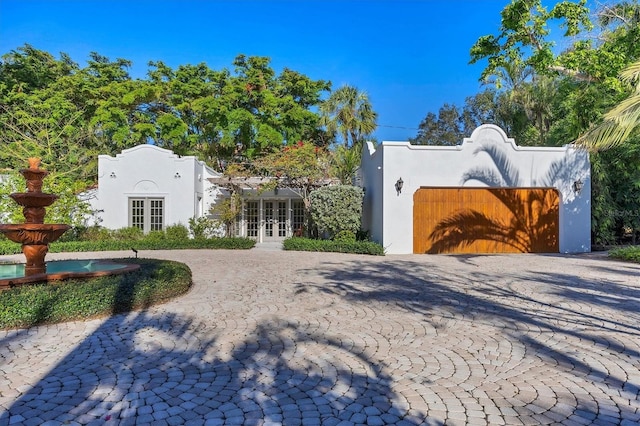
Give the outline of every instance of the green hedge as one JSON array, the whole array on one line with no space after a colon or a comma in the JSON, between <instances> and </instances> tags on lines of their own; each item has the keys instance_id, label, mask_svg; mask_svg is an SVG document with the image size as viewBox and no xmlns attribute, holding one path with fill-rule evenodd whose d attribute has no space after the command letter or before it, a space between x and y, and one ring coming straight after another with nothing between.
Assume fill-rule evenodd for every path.
<instances>
[{"instance_id":1,"label":"green hedge","mask_svg":"<svg viewBox=\"0 0 640 426\"><path fill-rule=\"evenodd\" d=\"M120 275L83 279L69 279L50 284L45 283L25 285L0 292L0 328L24 328L42 324L61 322L107 315L141 309L163 302L187 292L191 285L191 270L185 265L178 262L150 259L122 259L117 262L141 264L140 269Z\"/></svg>"},{"instance_id":2,"label":"green hedge","mask_svg":"<svg viewBox=\"0 0 640 426\"><path fill-rule=\"evenodd\" d=\"M614 249L609 252L609 257L616 259L633 262L640 263L640 246L633 246L629 247Z\"/></svg>"},{"instance_id":3,"label":"green hedge","mask_svg":"<svg viewBox=\"0 0 640 426\"><path fill-rule=\"evenodd\" d=\"M384 255L384 248L380 245L376 243L368 241L360 241L348 242L325 240L320 240L297 237L285 239L283 245L284 250L303 251L330 252L378 255Z\"/></svg>"},{"instance_id":4,"label":"green hedge","mask_svg":"<svg viewBox=\"0 0 640 426\"><path fill-rule=\"evenodd\" d=\"M247 238L220 238L198 239L182 239L178 240L157 238L147 238L140 240L114 240L92 241L77 241L55 242L49 245L49 253L70 252L109 251L130 250L134 248L137 250L160 250L183 249L249 249L255 246L255 241ZM0 242L0 255L17 254L21 253L21 245L10 241L5 240Z\"/></svg>"}]
</instances>

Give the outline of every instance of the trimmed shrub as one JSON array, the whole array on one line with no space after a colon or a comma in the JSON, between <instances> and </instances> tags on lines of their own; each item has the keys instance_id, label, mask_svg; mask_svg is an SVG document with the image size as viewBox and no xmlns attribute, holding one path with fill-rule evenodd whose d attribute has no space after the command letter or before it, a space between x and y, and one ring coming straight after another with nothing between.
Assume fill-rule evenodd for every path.
<instances>
[{"instance_id":1,"label":"trimmed shrub","mask_svg":"<svg viewBox=\"0 0 640 426\"><path fill-rule=\"evenodd\" d=\"M131 241L140 240L144 238L144 234L141 228L135 227L125 227L127 228L122 228L111 232L112 237L116 240L125 241Z\"/></svg>"},{"instance_id":2,"label":"trimmed shrub","mask_svg":"<svg viewBox=\"0 0 640 426\"><path fill-rule=\"evenodd\" d=\"M356 242L356 235L354 232L347 230L342 230L344 231L340 231L334 236L333 241L336 242L345 243L349 243Z\"/></svg>"},{"instance_id":3,"label":"trimmed shrub","mask_svg":"<svg viewBox=\"0 0 640 426\"><path fill-rule=\"evenodd\" d=\"M112 239L111 230L98 226L93 226L87 228L81 235L79 239L81 241L104 241Z\"/></svg>"},{"instance_id":4,"label":"trimmed shrub","mask_svg":"<svg viewBox=\"0 0 640 426\"><path fill-rule=\"evenodd\" d=\"M166 238L172 240L180 240L189 238L189 231L187 227L181 224L167 226L165 230Z\"/></svg>"},{"instance_id":5,"label":"trimmed shrub","mask_svg":"<svg viewBox=\"0 0 640 426\"><path fill-rule=\"evenodd\" d=\"M363 229L356 231L356 240L359 241L370 241L371 239L370 232L367 230L361 230Z\"/></svg>"},{"instance_id":6,"label":"trimmed shrub","mask_svg":"<svg viewBox=\"0 0 640 426\"><path fill-rule=\"evenodd\" d=\"M629 247L614 249L609 252L609 257L616 259L638 263L640 263L640 246L633 246Z\"/></svg>"},{"instance_id":7,"label":"trimmed shrub","mask_svg":"<svg viewBox=\"0 0 640 426\"><path fill-rule=\"evenodd\" d=\"M142 240L145 241L158 242L163 241L168 239L165 233L165 231L159 230L154 230L145 235L144 236Z\"/></svg>"},{"instance_id":8,"label":"trimmed shrub","mask_svg":"<svg viewBox=\"0 0 640 426\"><path fill-rule=\"evenodd\" d=\"M350 242L344 242L325 240L320 240L297 237L284 239L283 246L284 250L301 251L331 252L377 255L384 255L384 248L379 244L372 242L360 242L356 241Z\"/></svg>"},{"instance_id":9,"label":"trimmed shrub","mask_svg":"<svg viewBox=\"0 0 640 426\"><path fill-rule=\"evenodd\" d=\"M85 279L71 279L58 282L54 285L44 283L22 286L0 292L0 328L25 328L41 324L54 323L143 309L166 301L187 292L191 285L191 271L186 265L172 261L149 259L121 259L117 262L141 264L140 269L125 274Z\"/></svg>"},{"instance_id":10,"label":"trimmed shrub","mask_svg":"<svg viewBox=\"0 0 640 426\"><path fill-rule=\"evenodd\" d=\"M137 250L161 250L184 249L252 249L255 245L255 240L240 237L234 238L225 238L217 237L205 239L168 239L161 233L156 234L151 233L141 240L108 240L55 242L50 244L49 249L49 253L69 252L114 251L130 250L134 248ZM0 241L0 255L8 255L21 253L21 245L8 240Z\"/></svg>"},{"instance_id":11,"label":"trimmed shrub","mask_svg":"<svg viewBox=\"0 0 640 426\"><path fill-rule=\"evenodd\" d=\"M360 229L362 209L362 205L364 194L362 188L348 185L337 185L322 187L311 193L310 197L311 201L311 217L318 230L321 235L326 233L331 238L341 231L349 231L355 234Z\"/></svg>"},{"instance_id":12,"label":"trimmed shrub","mask_svg":"<svg viewBox=\"0 0 640 426\"><path fill-rule=\"evenodd\" d=\"M198 218L189 218L189 230L193 238L197 239L208 238L213 234L216 227L215 223L211 220L205 216L202 216Z\"/></svg>"}]
</instances>

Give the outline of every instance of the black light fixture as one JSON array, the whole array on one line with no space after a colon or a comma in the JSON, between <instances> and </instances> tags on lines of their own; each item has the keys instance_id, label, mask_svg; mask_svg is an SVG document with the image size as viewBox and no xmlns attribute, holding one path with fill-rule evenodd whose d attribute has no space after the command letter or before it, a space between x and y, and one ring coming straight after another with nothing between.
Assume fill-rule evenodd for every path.
<instances>
[{"instance_id":1,"label":"black light fixture","mask_svg":"<svg viewBox=\"0 0 640 426\"><path fill-rule=\"evenodd\" d=\"M177 179L181 178L181 176L179 172L176 172L174 176L175 179Z\"/></svg>"},{"instance_id":2,"label":"black light fixture","mask_svg":"<svg viewBox=\"0 0 640 426\"><path fill-rule=\"evenodd\" d=\"M573 185L572 185L574 193L576 194L580 194L581 190L582 191L584 184L580 178L578 180L574 181Z\"/></svg>"},{"instance_id":3,"label":"black light fixture","mask_svg":"<svg viewBox=\"0 0 640 426\"><path fill-rule=\"evenodd\" d=\"M400 195L401 192L403 187L404 182L403 181L401 177L396 181L395 186L395 188L397 192L397 195Z\"/></svg>"}]
</instances>

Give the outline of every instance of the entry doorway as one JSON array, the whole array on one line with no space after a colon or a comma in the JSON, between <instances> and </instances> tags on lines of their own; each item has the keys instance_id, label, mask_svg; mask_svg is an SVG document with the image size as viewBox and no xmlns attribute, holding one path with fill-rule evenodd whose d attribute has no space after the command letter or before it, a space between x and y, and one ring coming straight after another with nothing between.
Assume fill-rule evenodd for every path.
<instances>
[{"instance_id":1,"label":"entry doorway","mask_svg":"<svg viewBox=\"0 0 640 426\"><path fill-rule=\"evenodd\" d=\"M304 231L304 205L301 199L288 198L266 199L244 199L242 213L236 227L238 236L246 237L254 239L259 242L266 242L281 241L294 235L301 235Z\"/></svg>"},{"instance_id":2,"label":"entry doorway","mask_svg":"<svg viewBox=\"0 0 640 426\"><path fill-rule=\"evenodd\" d=\"M265 225L264 232L264 241L274 241L281 240L287 236L287 201L277 201L269 200L264 202L264 221Z\"/></svg>"}]
</instances>

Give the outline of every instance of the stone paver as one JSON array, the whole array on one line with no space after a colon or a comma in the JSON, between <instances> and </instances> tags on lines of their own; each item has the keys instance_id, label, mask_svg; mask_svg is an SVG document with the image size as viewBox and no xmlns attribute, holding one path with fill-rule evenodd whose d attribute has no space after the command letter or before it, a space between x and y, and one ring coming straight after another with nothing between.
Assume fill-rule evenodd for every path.
<instances>
[{"instance_id":1,"label":"stone paver","mask_svg":"<svg viewBox=\"0 0 640 426\"><path fill-rule=\"evenodd\" d=\"M599 255L391 256L382 257L290 252L262 248L248 251L218 251L200 250L140 252L141 256L171 259L187 263L193 271L194 287L187 295L161 306L114 317L0 332L0 425L36 424L299 425L397 425L640 424L640 266L608 261ZM50 254L48 259L127 256L131 253Z\"/></svg>"}]
</instances>

